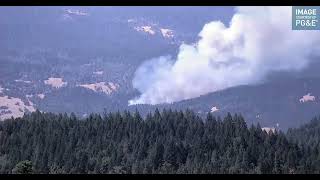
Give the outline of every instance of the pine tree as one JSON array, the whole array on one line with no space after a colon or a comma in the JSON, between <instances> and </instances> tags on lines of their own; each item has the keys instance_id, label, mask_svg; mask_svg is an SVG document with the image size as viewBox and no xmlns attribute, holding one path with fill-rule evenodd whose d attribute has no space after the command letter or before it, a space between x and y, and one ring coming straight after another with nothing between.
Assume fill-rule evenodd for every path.
<instances>
[{"instance_id":1,"label":"pine tree","mask_svg":"<svg viewBox=\"0 0 320 180\"><path fill-rule=\"evenodd\" d=\"M23 161L22 161L17 164L13 170L12 168L12 173L15 174L32 174L33 172L33 165L31 161L27 160Z\"/></svg>"}]
</instances>

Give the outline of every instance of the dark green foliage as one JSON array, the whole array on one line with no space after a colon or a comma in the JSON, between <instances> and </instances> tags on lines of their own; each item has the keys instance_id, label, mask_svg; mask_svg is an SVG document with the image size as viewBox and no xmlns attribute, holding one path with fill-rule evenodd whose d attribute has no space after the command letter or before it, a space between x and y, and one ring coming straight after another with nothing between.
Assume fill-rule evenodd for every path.
<instances>
[{"instance_id":1,"label":"dark green foliage","mask_svg":"<svg viewBox=\"0 0 320 180\"><path fill-rule=\"evenodd\" d=\"M21 118L6 120L0 123L0 173L96 173L242 173L319 173L320 165L319 147L320 127L320 121L316 119L301 129L289 130L288 135L278 132L268 134L258 125L248 127L241 115L234 115L228 114L225 118L215 117L208 113L207 119L201 119L191 110L181 111L163 110L163 113L156 110L154 114L148 114L144 120L137 111L133 113L126 111L122 113L106 113L102 116L98 114L92 114L86 119L78 119L73 115L34 112Z\"/></svg>"},{"instance_id":2,"label":"dark green foliage","mask_svg":"<svg viewBox=\"0 0 320 180\"><path fill-rule=\"evenodd\" d=\"M25 160L26 161L22 161L18 163L12 171L12 173L17 174L29 174L33 173L33 166L31 161Z\"/></svg>"}]
</instances>

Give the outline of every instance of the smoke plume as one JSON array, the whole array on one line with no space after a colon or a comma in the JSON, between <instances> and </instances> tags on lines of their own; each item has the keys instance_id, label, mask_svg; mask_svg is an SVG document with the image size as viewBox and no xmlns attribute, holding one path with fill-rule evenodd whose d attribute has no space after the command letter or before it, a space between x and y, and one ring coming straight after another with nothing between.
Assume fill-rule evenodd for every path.
<instances>
[{"instance_id":1,"label":"smoke plume","mask_svg":"<svg viewBox=\"0 0 320 180\"><path fill-rule=\"evenodd\" d=\"M233 17L228 27L220 21L214 21L204 25L203 29L199 34L199 40L195 45L181 44L176 60L168 56L152 59L142 64L136 72L133 81L133 86L141 92L140 96L129 101L129 105L138 104L150 104L169 103L186 99L197 97L201 95L234 86L259 82L269 73L273 71L297 71L306 67L310 61L309 56L319 48L320 33L316 31L293 31L291 28L291 7L239 7Z\"/></svg>"}]
</instances>

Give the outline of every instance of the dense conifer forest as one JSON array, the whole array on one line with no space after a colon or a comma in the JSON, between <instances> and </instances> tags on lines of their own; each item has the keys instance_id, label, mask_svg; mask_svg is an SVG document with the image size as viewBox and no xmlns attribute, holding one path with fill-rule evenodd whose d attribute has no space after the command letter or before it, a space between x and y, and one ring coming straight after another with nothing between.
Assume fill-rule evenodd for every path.
<instances>
[{"instance_id":1,"label":"dense conifer forest","mask_svg":"<svg viewBox=\"0 0 320 180\"><path fill-rule=\"evenodd\" d=\"M269 132L263 131L259 124L248 127L243 116L227 114L224 118L216 117L209 113L206 118L202 119L191 110L181 111L163 110L161 113L158 109L142 118L138 111L132 114L128 111L105 114L91 114L87 119L79 119L74 115L35 112L30 114L26 114L23 118L10 119L0 122L0 173L48 173L52 174L59 173L141 173L224 173L320 173L320 168L320 119L315 118L308 124L296 129L290 129L285 133L281 131Z\"/></svg>"}]
</instances>

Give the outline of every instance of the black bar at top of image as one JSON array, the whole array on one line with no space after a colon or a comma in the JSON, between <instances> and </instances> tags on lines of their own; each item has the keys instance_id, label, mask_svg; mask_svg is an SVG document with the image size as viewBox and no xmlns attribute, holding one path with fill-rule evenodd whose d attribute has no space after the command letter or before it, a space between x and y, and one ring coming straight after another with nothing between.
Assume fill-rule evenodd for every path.
<instances>
[{"instance_id":1,"label":"black bar at top of image","mask_svg":"<svg viewBox=\"0 0 320 180\"><path fill-rule=\"evenodd\" d=\"M15 5L24 6L60 6L58 5L71 6L105 6L128 6L126 5L135 6L154 6L152 5L159 6L212 6L210 5L219 6L233 5L240 6L254 5L261 6L271 6L275 5L282 6L299 6L320 5L320 0L0 0L0 5L5 6L11 6Z\"/></svg>"}]
</instances>

